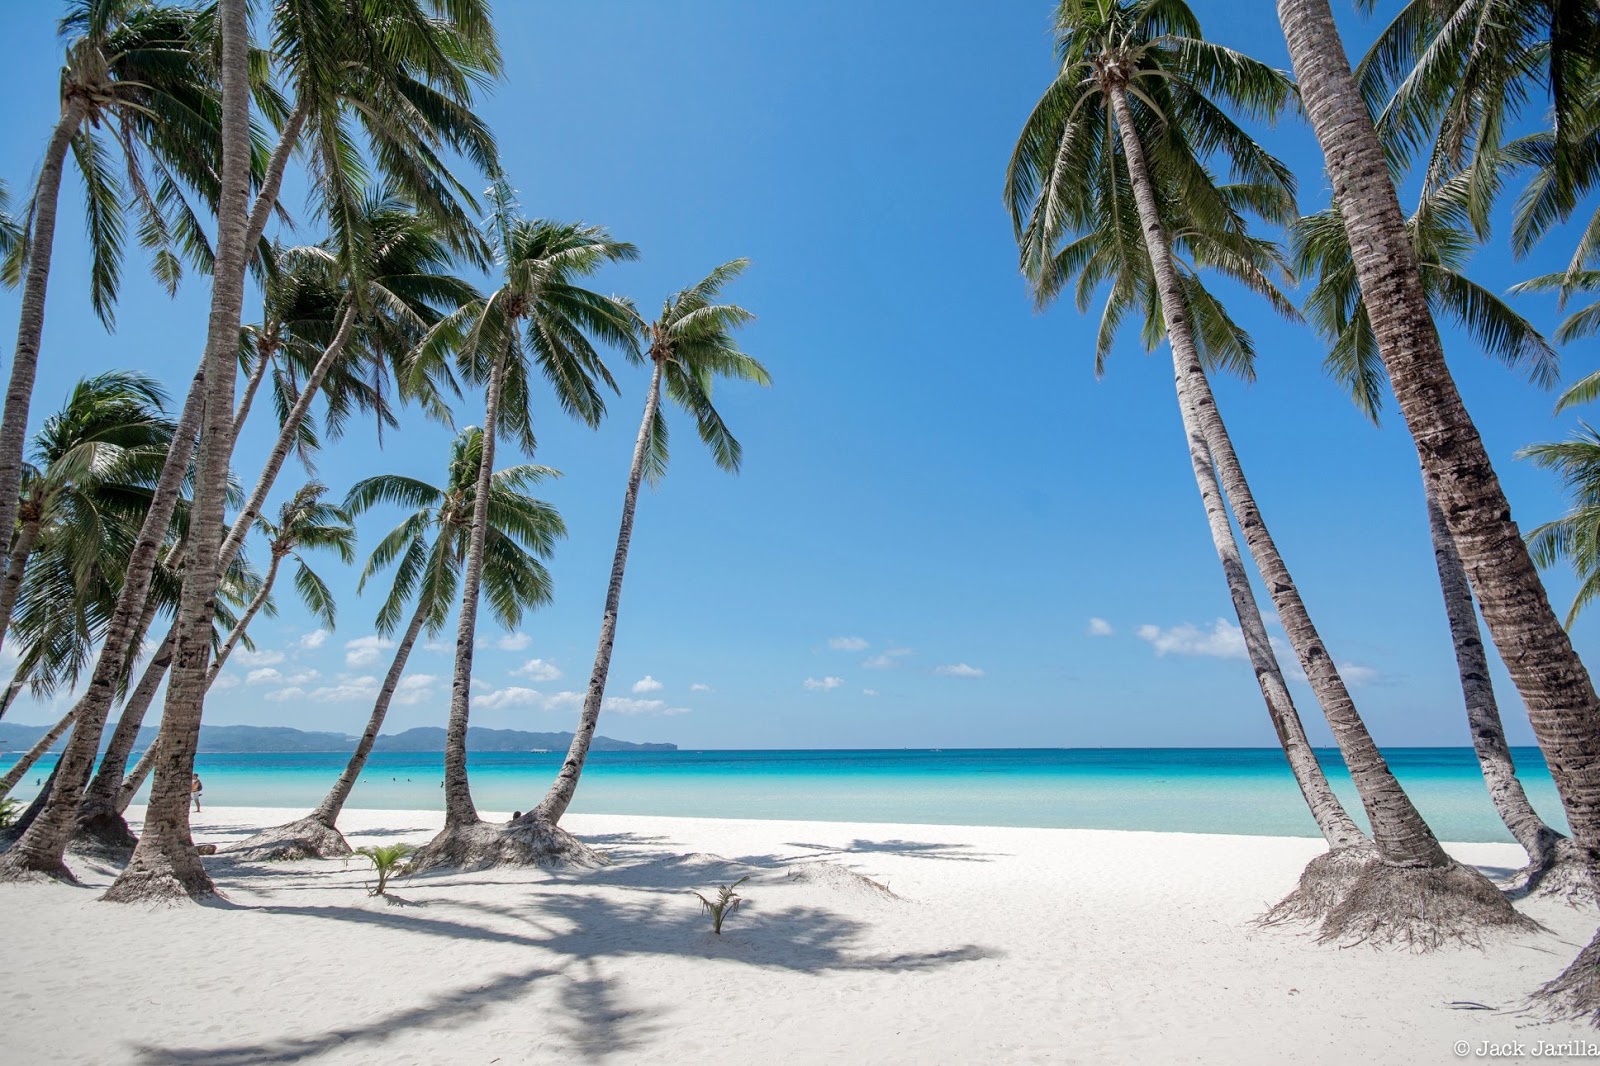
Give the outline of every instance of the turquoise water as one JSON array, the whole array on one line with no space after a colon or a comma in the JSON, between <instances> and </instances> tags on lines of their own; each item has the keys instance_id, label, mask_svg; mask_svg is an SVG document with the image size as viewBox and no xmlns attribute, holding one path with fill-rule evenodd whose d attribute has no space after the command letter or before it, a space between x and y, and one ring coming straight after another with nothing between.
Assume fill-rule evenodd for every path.
<instances>
[{"instance_id":1,"label":"turquoise water","mask_svg":"<svg viewBox=\"0 0 1600 1066\"><path fill-rule=\"evenodd\" d=\"M1318 835L1280 752L1274 749L989 749L985 750L825 751L684 751L665 753L594 753L589 760L573 810L581 812L706 817L1093 828L1304 836ZM1510 841L1491 806L1473 755L1468 748L1412 748L1385 752L1395 772L1441 839L1462 841ZM317 803L345 764L345 754L202 754L197 761L208 803L220 806L309 807ZM442 756L435 754L375 754L350 800L353 808L428 809L442 807ZM486 812L525 809L538 800L559 766L560 754L475 754L469 762L475 801ZM1559 800L1537 749L1516 749L1518 768L1535 805L1553 825L1564 829ZM1359 819L1359 804L1336 752L1319 753L1337 792ZM15 794L26 800L51 766L47 761Z\"/></svg>"}]
</instances>

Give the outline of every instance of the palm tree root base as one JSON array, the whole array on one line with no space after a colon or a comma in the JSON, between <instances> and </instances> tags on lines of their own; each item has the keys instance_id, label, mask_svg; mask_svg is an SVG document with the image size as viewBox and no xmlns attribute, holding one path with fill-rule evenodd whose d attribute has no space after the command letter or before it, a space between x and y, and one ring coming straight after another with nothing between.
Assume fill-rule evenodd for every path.
<instances>
[{"instance_id":1,"label":"palm tree root base","mask_svg":"<svg viewBox=\"0 0 1600 1066\"><path fill-rule=\"evenodd\" d=\"M1352 871L1352 856L1309 865L1302 876L1300 888L1273 911L1285 911L1280 920L1287 920L1291 912L1301 920L1317 920L1316 908L1325 907L1318 930L1318 942L1346 945L1367 944L1376 947L1402 947L1415 952L1428 952L1448 946L1478 947L1493 935L1545 931L1539 923L1515 910L1506 896L1476 869L1453 861L1442 867L1398 867L1369 856Z\"/></svg>"},{"instance_id":2,"label":"palm tree root base","mask_svg":"<svg viewBox=\"0 0 1600 1066\"><path fill-rule=\"evenodd\" d=\"M61 858L35 856L16 846L14 841L10 847L0 855L0 883L16 883L53 881L75 885L80 882Z\"/></svg>"},{"instance_id":3,"label":"palm tree root base","mask_svg":"<svg viewBox=\"0 0 1600 1066\"><path fill-rule=\"evenodd\" d=\"M226 850L229 856L249 861L287 861L305 859L340 858L352 855L353 851L344 837L338 830L311 816L265 830Z\"/></svg>"},{"instance_id":4,"label":"palm tree root base","mask_svg":"<svg viewBox=\"0 0 1600 1066\"><path fill-rule=\"evenodd\" d=\"M1376 850L1368 845L1333 849L1313 859L1303 871L1296 889L1258 919L1259 924L1272 925L1300 922L1321 922L1348 894L1360 874L1376 857Z\"/></svg>"},{"instance_id":5,"label":"palm tree root base","mask_svg":"<svg viewBox=\"0 0 1600 1066\"><path fill-rule=\"evenodd\" d=\"M73 849L97 855L127 859L138 841L121 813L112 804L89 810L80 810L77 820L72 845Z\"/></svg>"},{"instance_id":6,"label":"palm tree root base","mask_svg":"<svg viewBox=\"0 0 1600 1066\"><path fill-rule=\"evenodd\" d=\"M218 893L195 848L189 840L151 841L149 830L125 869L101 897L101 901L127 903L152 903L208 900L216 897Z\"/></svg>"},{"instance_id":7,"label":"palm tree root base","mask_svg":"<svg viewBox=\"0 0 1600 1066\"><path fill-rule=\"evenodd\" d=\"M479 870L497 866L584 867L591 868L610 864L609 858L588 846L567 831L542 819L525 816L505 825L481 822L446 828L412 857L410 865L413 871L448 868L467 870Z\"/></svg>"},{"instance_id":8,"label":"palm tree root base","mask_svg":"<svg viewBox=\"0 0 1600 1066\"><path fill-rule=\"evenodd\" d=\"M1541 898L1555 899L1575 907L1588 907L1600 903L1600 897L1588 865L1574 842L1563 836L1539 861L1532 863L1519 872L1512 893L1514 897L1535 896Z\"/></svg>"},{"instance_id":9,"label":"palm tree root base","mask_svg":"<svg viewBox=\"0 0 1600 1066\"><path fill-rule=\"evenodd\" d=\"M1597 935L1558 977L1541 987L1532 997L1533 1004L1555 1018L1586 1021L1600 1028L1600 934Z\"/></svg>"}]
</instances>

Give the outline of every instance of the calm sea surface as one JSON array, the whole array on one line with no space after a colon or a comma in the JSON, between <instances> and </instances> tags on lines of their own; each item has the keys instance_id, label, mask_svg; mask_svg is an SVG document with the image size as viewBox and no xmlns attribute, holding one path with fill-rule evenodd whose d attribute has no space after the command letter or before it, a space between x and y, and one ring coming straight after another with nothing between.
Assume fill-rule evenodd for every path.
<instances>
[{"instance_id":1,"label":"calm sea surface","mask_svg":"<svg viewBox=\"0 0 1600 1066\"><path fill-rule=\"evenodd\" d=\"M581 812L706 817L1092 828L1306 836L1318 835L1280 752L1274 749L951 749L943 750L682 751L669 753L595 753L586 768L574 808ZM1471 750L1466 748L1411 748L1385 752L1397 775L1441 839L1463 841L1511 840L1493 811ZM345 765L344 753L199 755L206 802L219 806L312 807ZM350 802L354 808L425 809L442 807L442 755L382 754L373 756ZM525 810L539 799L561 762L558 754L473 754L470 764L474 800L485 811ZM1553 786L1538 750L1518 748L1514 756L1534 804L1554 826L1566 828ZM1336 751L1319 752L1336 790L1360 821L1360 806ZM15 794L28 799L52 764L46 760ZM14 753L0 760L0 773L15 760Z\"/></svg>"}]
</instances>

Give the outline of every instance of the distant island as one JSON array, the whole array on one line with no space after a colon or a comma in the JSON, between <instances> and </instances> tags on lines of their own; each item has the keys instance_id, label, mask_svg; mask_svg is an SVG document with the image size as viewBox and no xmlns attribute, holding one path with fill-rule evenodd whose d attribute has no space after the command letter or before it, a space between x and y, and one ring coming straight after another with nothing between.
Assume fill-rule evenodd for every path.
<instances>
[{"instance_id":1,"label":"distant island","mask_svg":"<svg viewBox=\"0 0 1600 1066\"><path fill-rule=\"evenodd\" d=\"M353 750L359 737L341 733L304 731L287 727L233 726L200 726L199 749L200 754L345 752ZM572 732L541 732L469 727L466 744L470 752L497 752L566 751L572 739ZM379 735L374 748L375 752L430 753L444 751L445 729L437 727L420 727L392 735ZM16 753L28 749L46 733L49 727L0 722L0 752ZM596 736L591 747L595 751L676 752L677 748L673 743L637 743ZM156 730L147 726L140 731L136 747L142 750L155 740ZM102 750L112 734L108 727L102 738ZM65 744L65 737L50 749L59 752Z\"/></svg>"}]
</instances>

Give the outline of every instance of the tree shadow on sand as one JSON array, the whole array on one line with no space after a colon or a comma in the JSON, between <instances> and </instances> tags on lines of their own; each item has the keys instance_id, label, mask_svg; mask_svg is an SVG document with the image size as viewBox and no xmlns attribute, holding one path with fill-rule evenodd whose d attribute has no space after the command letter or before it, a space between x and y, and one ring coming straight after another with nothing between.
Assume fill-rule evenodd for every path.
<instances>
[{"instance_id":1,"label":"tree shadow on sand","mask_svg":"<svg viewBox=\"0 0 1600 1066\"><path fill-rule=\"evenodd\" d=\"M474 1021L489 1006L520 999L535 982L561 973L546 967L535 967L515 973L503 973L490 981L434 994L421 1004L387 1013L355 1026L342 1026L307 1036L288 1036L258 1044L231 1044L220 1047L156 1047L144 1043L130 1048L139 1063L185 1066L190 1063L208 1066L263 1066L267 1063L295 1063L336 1050L364 1048L369 1055L400 1052L417 1029L452 1029ZM562 1028L562 1035L583 1059L593 1061L637 1048L655 1027L645 1010L620 1010L609 983L589 969L586 976L565 982L560 996L573 1021Z\"/></svg>"},{"instance_id":2,"label":"tree shadow on sand","mask_svg":"<svg viewBox=\"0 0 1600 1066\"><path fill-rule=\"evenodd\" d=\"M970 845L911 841L896 839L877 841L857 839L846 845L830 845L789 841L784 846L804 849L815 855L886 854L936 860L975 862L992 861L1000 855L972 850Z\"/></svg>"}]
</instances>

